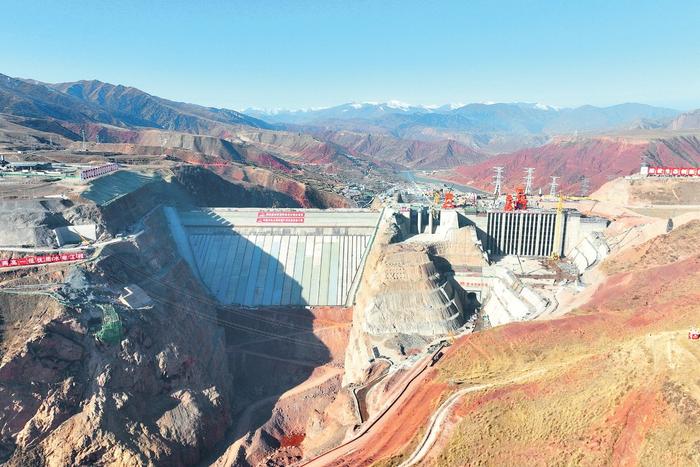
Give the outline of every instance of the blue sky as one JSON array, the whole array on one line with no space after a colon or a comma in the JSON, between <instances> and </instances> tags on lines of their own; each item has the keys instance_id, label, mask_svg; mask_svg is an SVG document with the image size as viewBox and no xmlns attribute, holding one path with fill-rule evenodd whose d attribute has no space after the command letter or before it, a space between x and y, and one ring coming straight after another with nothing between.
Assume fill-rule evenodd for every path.
<instances>
[{"instance_id":1,"label":"blue sky","mask_svg":"<svg viewBox=\"0 0 700 467\"><path fill-rule=\"evenodd\" d=\"M624 102L639 102L685 109L700 107L700 1L469 1L319 0L182 1L170 0L60 1L2 0L0 73L52 82L92 79L134 86L162 97L220 107L302 108L356 101L383 101L394 99L416 104L440 104L452 102L519 101L568 106L585 104L606 105Z\"/></svg>"}]
</instances>

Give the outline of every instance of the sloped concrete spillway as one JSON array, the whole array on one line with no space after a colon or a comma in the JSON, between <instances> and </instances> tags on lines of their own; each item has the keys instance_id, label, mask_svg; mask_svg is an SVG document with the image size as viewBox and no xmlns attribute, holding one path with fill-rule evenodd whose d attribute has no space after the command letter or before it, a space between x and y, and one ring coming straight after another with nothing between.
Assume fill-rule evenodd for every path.
<instances>
[{"instance_id":1,"label":"sloped concrete spillway","mask_svg":"<svg viewBox=\"0 0 700 467\"><path fill-rule=\"evenodd\" d=\"M249 306L290 305L351 305L359 281L364 261L375 235L382 212L372 210L350 209L323 210L313 209L297 209L217 208L179 212L172 208L166 208L166 215L180 252L210 291L222 303Z\"/></svg>"}]
</instances>

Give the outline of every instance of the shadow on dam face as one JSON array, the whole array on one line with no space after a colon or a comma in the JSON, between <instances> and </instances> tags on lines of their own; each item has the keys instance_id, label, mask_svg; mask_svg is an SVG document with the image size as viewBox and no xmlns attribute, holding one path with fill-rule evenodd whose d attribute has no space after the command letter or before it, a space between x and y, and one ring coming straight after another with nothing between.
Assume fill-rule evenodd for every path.
<instances>
[{"instance_id":1,"label":"shadow on dam face","mask_svg":"<svg viewBox=\"0 0 700 467\"><path fill-rule=\"evenodd\" d=\"M464 311L465 319L469 319L473 315L480 310L482 305L478 299L476 292L467 292L464 302Z\"/></svg>"},{"instance_id":2,"label":"shadow on dam face","mask_svg":"<svg viewBox=\"0 0 700 467\"><path fill-rule=\"evenodd\" d=\"M205 286L221 303L248 307L269 306L342 306L349 302L358 283L363 259L370 245L378 217L377 213L361 213L371 218L359 221L359 227L351 225L357 213L339 212L323 213L315 211L284 210L219 210L212 209L186 212L179 215L171 209L172 224L178 225L181 250Z\"/></svg>"},{"instance_id":3,"label":"shadow on dam face","mask_svg":"<svg viewBox=\"0 0 700 467\"><path fill-rule=\"evenodd\" d=\"M315 314L307 308L301 284L290 275L288 269L277 257L290 255L292 250L287 246L286 254L282 251L283 241L271 248L265 248L264 239L253 241L233 231L231 223L211 212L210 219L215 219L218 225L205 234L210 238L197 238L191 246L196 257L199 250L205 258L196 261L197 266L206 265L197 272L212 295L224 304L218 306L218 317L224 328L228 364L233 379L232 422L224 440L209 453L201 465L206 465L221 456L233 442L263 427L262 434L254 437L264 450L280 448L282 437L297 433L286 433L284 424L268 423L275 415L275 408L283 394L307 381L316 368L330 362L332 357L330 350L314 333ZM255 465L259 460L255 458L245 459L238 457L235 465ZM198 236L196 226L189 238Z\"/></svg>"}]
</instances>

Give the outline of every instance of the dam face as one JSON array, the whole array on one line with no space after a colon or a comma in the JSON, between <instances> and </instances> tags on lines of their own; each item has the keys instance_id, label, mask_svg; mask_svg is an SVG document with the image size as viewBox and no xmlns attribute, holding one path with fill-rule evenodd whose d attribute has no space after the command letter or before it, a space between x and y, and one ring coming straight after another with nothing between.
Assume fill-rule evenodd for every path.
<instances>
[{"instance_id":1,"label":"dam face","mask_svg":"<svg viewBox=\"0 0 700 467\"><path fill-rule=\"evenodd\" d=\"M172 208L166 208L166 215L180 252L211 293L222 303L254 307L259 306L322 305L343 306L352 304L367 253L373 241L381 215L380 211L355 209L320 210L316 209L296 209L218 208L179 212Z\"/></svg>"}]
</instances>

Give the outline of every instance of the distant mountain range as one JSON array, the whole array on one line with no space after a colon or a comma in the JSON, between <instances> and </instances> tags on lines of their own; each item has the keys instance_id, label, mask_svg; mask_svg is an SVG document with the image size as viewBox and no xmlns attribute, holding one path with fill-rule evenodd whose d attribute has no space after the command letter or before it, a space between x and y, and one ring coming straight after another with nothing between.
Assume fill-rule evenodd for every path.
<instances>
[{"instance_id":1,"label":"distant mountain range","mask_svg":"<svg viewBox=\"0 0 700 467\"><path fill-rule=\"evenodd\" d=\"M683 131L684 130L695 130L700 129L700 109L698 109L693 111L684 113L678 116L673 120L669 126L670 129Z\"/></svg>"},{"instance_id":2,"label":"distant mountain range","mask_svg":"<svg viewBox=\"0 0 700 467\"><path fill-rule=\"evenodd\" d=\"M385 134L372 136L364 132L356 134L335 134L296 128L287 128L236 111L171 101L147 93L135 88L93 80L54 84L0 75L0 114L12 115L13 122L35 130L58 134L72 140L80 139L82 130L90 141L98 139L104 143L131 143L143 140L137 133L145 129L153 129L214 137L241 145L237 150L249 154L256 154L255 159L266 158L292 159L299 163L353 165L351 157L382 165L413 168L443 168L480 161L487 157L470 146L438 137L433 143L398 138ZM208 141L207 147L226 147L201 138L193 141ZM163 139L176 140L164 134ZM401 106L390 104L395 110Z\"/></svg>"},{"instance_id":3,"label":"distant mountain range","mask_svg":"<svg viewBox=\"0 0 700 467\"><path fill-rule=\"evenodd\" d=\"M623 104L607 107L558 108L541 104L513 103L446 105L438 107L414 106L394 101L383 103L352 103L324 109L264 112L251 109L244 112L177 102L157 97L135 88L93 80L52 84L0 75L0 119L6 122L6 131L16 135L22 127L31 128L37 138L44 140L52 133L74 141L80 139L83 130L89 140L122 146L132 144L132 150L158 154L165 146L193 159L198 154L238 161L245 164L272 166L290 172L307 165L365 173L370 166L402 169L456 169L444 176L481 186L490 182L492 163L504 165L518 179L521 167L534 166L543 184L549 175L562 176L562 185L573 189L583 175L591 180L593 188L604 180L600 177L632 173L643 159L657 162L697 165L700 148L695 130L700 130L700 110L681 114L676 110L640 104Z\"/></svg>"},{"instance_id":4,"label":"distant mountain range","mask_svg":"<svg viewBox=\"0 0 700 467\"><path fill-rule=\"evenodd\" d=\"M667 126L680 112L676 110L642 104L629 103L606 107L584 106L573 108L559 108L541 104L521 103L470 104L461 106L449 105L437 107L413 106L393 101L385 103L351 103L328 108L293 111L262 111L248 108L245 112L266 121L294 126L322 128L326 130L342 130L374 132L385 132L399 138L408 138L426 141L452 139L476 147L487 148L494 142L496 152L501 146L518 145L518 140L525 146L542 144L542 137L579 132L601 132L637 128L659 128Z\"/></svg>"}]
</instances>

